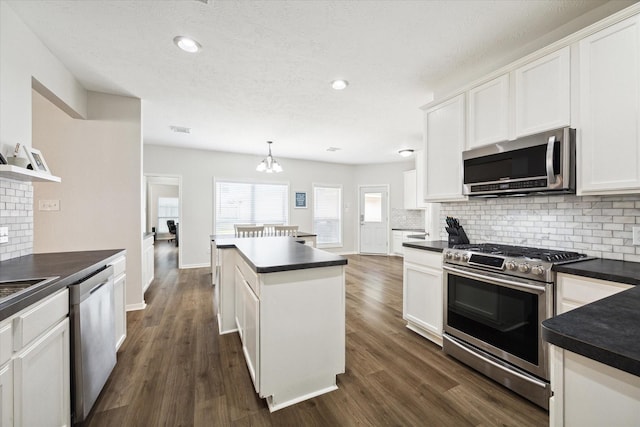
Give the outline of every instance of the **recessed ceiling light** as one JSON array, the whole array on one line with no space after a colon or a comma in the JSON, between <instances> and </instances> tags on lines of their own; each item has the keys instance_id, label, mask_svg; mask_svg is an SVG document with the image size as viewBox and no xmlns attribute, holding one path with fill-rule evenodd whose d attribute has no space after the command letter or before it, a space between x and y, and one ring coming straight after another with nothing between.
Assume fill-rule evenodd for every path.
<instances>
[{"instance_id":1,"label":"recessed ceiling light","mask_svg":"<svg viewBox=\"0 0 640 427\"><path fill-rule=\"evenodd\" d=\"M413 156L414 150L412 149L401 149L403 150L399 150L398 153L401 157L410 157L412 154Z\"/></svg>"},{"instance_id":2,"label":"recessed ceiling light","mask_svg":"<svg viewBox=\"0 0 640 427\"><path fill-rule=\"evenodd\" d=\"M173 40L176 45L181 49L186 52L191 53L195 53L199 51L202 47L197 41L188 37L184 36L176 36Z\"/></svg>"},{"instance_id":3,"label":"recessed ceiling light","mask_svg":"<svg viewBox=\"0 0 640 427\"><path fill-rule=\"evenodd\" d=\"M335 80L331 82L331 85L334 90L344 90L348 85L349 84L348 81L344 80Z\"/></svg>"}]
</instances>

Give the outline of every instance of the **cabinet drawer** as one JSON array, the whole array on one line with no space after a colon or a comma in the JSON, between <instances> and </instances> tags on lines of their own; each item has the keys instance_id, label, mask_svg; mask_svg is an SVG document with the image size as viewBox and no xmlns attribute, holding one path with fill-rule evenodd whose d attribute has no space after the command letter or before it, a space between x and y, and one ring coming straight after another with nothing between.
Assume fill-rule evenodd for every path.
<instances>
[{"instance_id":1,"label":"cabinet drawer","mask_svg":"<svg viewBox=\"0 0 640 427\"><path fill-rule=\"evenodd\" d=\"M407 262L429 267L440 270L442 269L442 253L430 251L405 247L404 248L404 262Z\"/></svg>"},{"instance_id":2,"label":"cabinet drawer","mask_svg":"<svg viewBox=\"0 0 640 427\"><path fill-rule=\"evenodd\" d=\"M68 289L64 289L36 304L31 308L26 311L21 313L13 319L14 336L13 347L14 351L18 351L31 341L62 320L68 315L69 309L69 300Z\"/></svg>"},{"instance_id":3,"label":"cabinet drawer","mask_svg":"<svg viewBox=\"0 0 640 427\"><path fill-rule=\"evenodd\" d=\"M12 352L12 326L10 320L0 325L0 365L2 365L11 358Z\"/></svg>"},{"instance_id":4,"label":"cabinet drawer","mask_svg":"<svg viewBox=\"0 0 640 427\"><path fill-rule=\"evenodd\" d=\"M258 279L257 275L253 270L246 262L242 257L242 256L238 254L237 258L237 266L241 273L244 279L249 285L255 294L259 297L258 283Z\"/></svg>"},{"instance_id":5,"label":"cabinet drawer","mask_svg":"<svg viewBox=\"0 0 640 427\"><path fill-rule=\"evenodd\" d=\"M617 283L582 277L562 274L558 276L558 284L562 299L577 302L578 306L590 303L607 297L632 287L632 285Z\"/></svg>"},{"instance_id":6,"label":"cabinet drawer","mask_svg":"<svg viewBox=\"0 0 640 427\"><path fill-rule=\"evenodd\" d=\"M125 273L126 271L126 258L127 257L123 256L114 260L111 264L113 268L114 277L118 277L120 275Z\"/></svg>"}]
</instances>

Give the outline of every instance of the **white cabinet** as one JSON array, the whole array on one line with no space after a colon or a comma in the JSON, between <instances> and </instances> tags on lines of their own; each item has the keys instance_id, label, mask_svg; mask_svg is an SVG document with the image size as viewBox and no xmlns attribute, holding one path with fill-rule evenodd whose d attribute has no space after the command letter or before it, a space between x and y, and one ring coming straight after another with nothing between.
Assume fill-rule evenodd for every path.
<instances>
[{"instance_id":1,"label":"white cabinet","mask_svg":"<svg viewBox=\"0 0 640 427\"><path fill-rule=\"evenodd\" d=\"M68 311L69 307L69 294L67 289L63 289L14 315L0 327L0 338L2 345L0 356L6 359L8 348L11 354L11 359L0 366L0 394L2 401L2 425L31 426L69 426L71 421L70 388L70 345ZM12 416L13 423L5 421ZM7 329L7 322L11 322L11 328ZM13 408L5 410L9 405Z\"/></svg>"},{"instance_id":2,"label":"white cabinet","mask_svg":"<svg viewBox=\"0 0 640 427\"><path fill-rule=\"evenodd\" d=\"M242 280L240 284L243 302L243 312L240 314L243 318L242 322L243 326L242 348L245 358L256 392L260 391L260 359L259 355L260 343L259 341L260 337L259 309L260 305L257 297L247 282Z\"/></svg>"},{"instance_id":3,"label":"white cabinet","mask_svg":"<svg viewBox=\"0 0 640 427\"><path fill-rule=\"evenodd\" d=\"M403 247L402 245L404 233L402 231L394 230L392 232L392 248L391 253L393 254L402 256L403 254Z\"/></svg>"},{"instance_id":4,"label":"white cabinet","mask_svg":"<svg viewBox=\"0 0 640 427\"><path fill-rule=\"evenodd\" d=\"M587 37L579 42L580 66L579 105L579 134L581 144L578 153L579 193L584 194L597 194L637 192L640 187L640 17L634 16Z\"/></svg>"},{"instance_id":5,"label":"white cabinet","mask_svg":"<svg viewBox=\"0 0 640 427\"><path fill-rule=\"evenodd\" d=\"M425 111L424 124L425 149L423 154L424 158L425 172L423 179L425 201L430 202L461 200L467 199L462 194L462 152L465 146L465 98L462 94L430 108Z\"/></svg>"},{"instance_id":6,"label":"white cabinet","mask_svg":"<svg viewBox=\"0 0 640 427\"><path fill-rule=\"evenodd\" d=\"M149 236L143 240L143 294L148 289L154 278L154 243L153 236Z\"/></svg>"},{"instance_id":7,"label":"white cabinet","mask_svg":"<svg viewBox=\"0 0 640 427\"><path fill-rule=\"evenodd\" d=\"M411 170L403 172L404 184L404 209L417 209L417 179L416 170Z\"/></svg>"},{"instance_id":8,"label":"white cabinet","mask_svg":"<svg viewBox=\"0 0 640 427\"><path fill-rule=\"evenodd\" d=\"M245 320L244 313L244 301L245 297L244 292L244 283L245 281L239 268L236 265L234 274L235 280L234 279L235 287L235 321L237 330L242 341L244 338L244 324Z\"/></svg>"},{"instance_id":9,"label":"white cabinet","mask_svg":"<svg viewBox=\"0 0 640 427\"><path fill-rule=\"evenodd\" d=\"M0 422L2 426L10 426L14 425L13 420L13 361L10 360L2 366L0 366Z\"/></svg>"},{"instance_id":10,"label":"white cabinet","mask_svg":"<svg viewBox=\"0 0 640 427\"><path fill-rule=\"evenodd\" d=\"M443 312L443 286L442 253L410 248L405 248L405 255L403 269L403 317L407 322L407 327L417 333L442 346Z\"/></svg>"},{"instance_id":11,"label":"white cabinet","mask_svg":"<svg viewBox=\"0 0 640 427\"><path fill-rule=\"evenodd\" d=\"M631 285L601 280L561 273L557 274L556 297L556 313L560 314L607 297L628 289L632 287Z\"/></svg>"},{"instance_id":12,"label":"white cabinet","mask_svg":"<svg viewBox=\"0 0 640 427\"><path fill-rule=\"evenodd\" d=\"M489 144L509 140L509 73L483 84L468 91L467 136L466 148L470 149Z\"/></svg>"},{"instance_id":13,"label":"white cabinet","mask_svg":"<svg viewBox=\"0 0 640 427\"><path fill-rule=\"evenodd\" d=\"M113 266L114 278L114 300L115 322L115 335L116 351L118 350L126 338L127 333L126 326L126 256L123 255L117 258L109 264Z\"/></svg>"},{"instance_id":14,"label":"white cabinet","mask_svg":"<svg viewBox=\"0 0 640 427\"><path fill-rule=\"evenodd\" d=\"M529 63L515 70L514 74L515 82L515 125L516 137L533 134L570 125L570 106L571 102L570 77L570 48L568 46Z\"/></svg>"},{"instance_id":15,"label":"white cabinet","mask_svg":"<svg viewBox=\"0 0 640 427\"><path fill-rule=\"evenodd\" d=\"M69 325L68 318L65 319L16 355L14 359L14 419L15 425L22 426L65 426L70 425L70 372Z\"/></svg>"}]
</instances>

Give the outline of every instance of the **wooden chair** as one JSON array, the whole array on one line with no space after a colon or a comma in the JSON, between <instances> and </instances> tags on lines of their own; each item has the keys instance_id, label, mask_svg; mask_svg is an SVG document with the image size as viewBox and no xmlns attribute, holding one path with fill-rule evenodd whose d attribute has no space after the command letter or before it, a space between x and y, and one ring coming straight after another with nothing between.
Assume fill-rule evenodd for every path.
<instances>
[{"instance_id":1,"label":"wooden chair","mask_svg":"<svg viewBox=\"0 0 640 427\"><path fill-rule=\"evenodd\" d=\"M287 225L283 225L281 226L274 226L274 235L277 236L288 236L297 237L298 227L298 226Z\"/></svg>"},{"instance_id":2,"label":"wooden chair","mask_svg":"<svg viewBox=\"0 0 640 427\"><path fill-rule=\"evenodd\" d=\"M235 227L236 233L236 237L263 237L264 233L264 226L243 226L239 225Z\"/></svg>"},{"instance_id":3,"label":"wooden chair","mask_svg":"<svg viewBox=\"0 0 640 427\"><path fill-rule=\"evenodd\" d=\"M264 235L267 236L274 236L275 234L275 232L274 227L284 225L281 223L276 223L278 224L272 223L270 224L264 224Z\"/></svg>"}]
</instances>

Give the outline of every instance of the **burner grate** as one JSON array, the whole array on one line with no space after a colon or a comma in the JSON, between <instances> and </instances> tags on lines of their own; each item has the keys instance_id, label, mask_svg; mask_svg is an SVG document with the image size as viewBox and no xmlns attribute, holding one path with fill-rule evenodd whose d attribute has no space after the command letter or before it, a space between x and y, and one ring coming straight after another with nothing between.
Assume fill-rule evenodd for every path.
<instances>
[{"instance_id":1,"label":"burner grate","mask_svg":"<svg viewBox=\"0 0 640 427\"><path fill-rule=\"evenodd\" d=\"M506 245L487 243L481 244L473 244L457 245L453 248L486 254L507 256L517 258L526 258L545 261L555 263L580 259L586 257L585 255L575 252L528 247Z\"/></svg>"}]
</instances>

